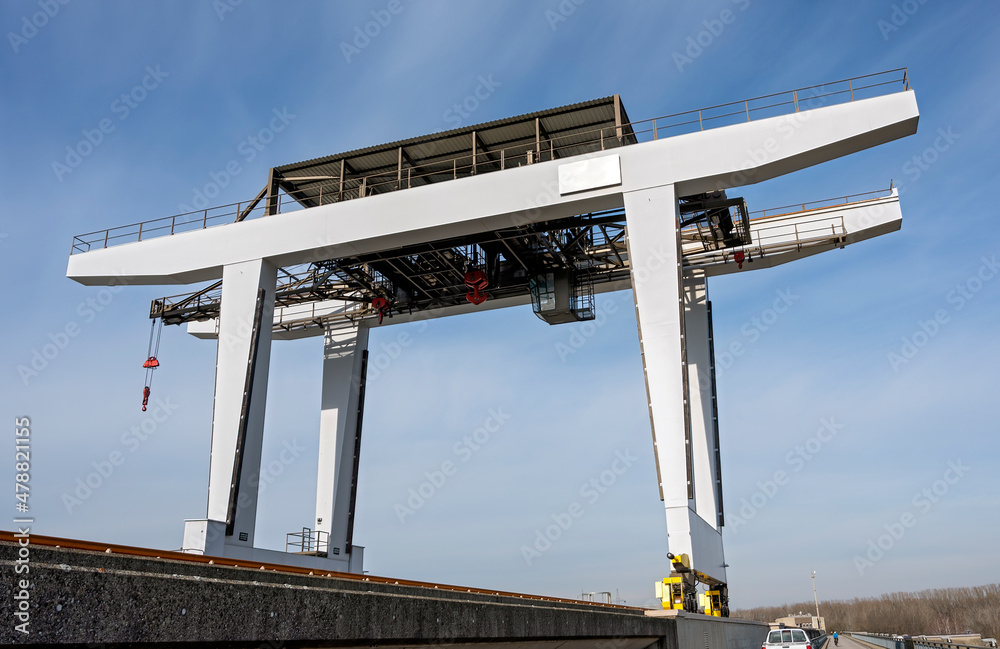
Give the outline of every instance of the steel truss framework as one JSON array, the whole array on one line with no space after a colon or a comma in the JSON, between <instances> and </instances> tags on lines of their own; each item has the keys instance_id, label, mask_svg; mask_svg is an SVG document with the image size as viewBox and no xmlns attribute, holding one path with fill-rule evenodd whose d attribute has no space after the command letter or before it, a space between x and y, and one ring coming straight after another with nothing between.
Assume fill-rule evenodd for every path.
<instances>
[{"instance_id":1,"label":"steel truss framework","mask_svg":"<svg viewBox=\"0 0 1000 649\"><path fill-rule=\"evenodd\" d=\"M407 313L464 304L468 290L464 282L465 273L473 269L484 269L489 279L488 295L492 299L528 295L530 277L542 271L562 269L585 274L594 284L628 279L629 268L625 239L625 217L622 209L549 222L525 225L383 252L315 262L304 266L280 269L275 301L276 308L330 300L342 300L357 305L337 317L356 319L375 316L371 303L376 297L388 298L395 313ZM179 324L218 317L221 303L221 284L217 282L195 293L153 300L149 317L163 318L164 324Z\"/></svg>"},{"instance_id":2,"label":"steel truss framework","mask_svg":"<svg viewBox=\"0 0 1000 649\"><path fill-rule=\"evenodd\" d=\"M488 296L492 299L529 295L531 278L542 272L565 269L592 285L628 280L630 270L623 208L547 222L536 223L377 253L314 262L307 265L280 269L275 304L278 308L335 300L353 303L353 307L337 314L278 323L275 328L286 330L320 325L331 318L357 319L376 316L372 301L381 296L389 301L391 313L409 313L459 305L466 302L465 274L472 269L484 269L489 280ZM712 201L692 200L684 202L687 211L683 239L688 243L700 243L689 251L694 254L750 244L746 203L741 199L722 199ZM221 302L221 281L193 293L153 300L149 317L163 319L164 324L180 324L219 317Z\"/></svg>"}]
</instances>

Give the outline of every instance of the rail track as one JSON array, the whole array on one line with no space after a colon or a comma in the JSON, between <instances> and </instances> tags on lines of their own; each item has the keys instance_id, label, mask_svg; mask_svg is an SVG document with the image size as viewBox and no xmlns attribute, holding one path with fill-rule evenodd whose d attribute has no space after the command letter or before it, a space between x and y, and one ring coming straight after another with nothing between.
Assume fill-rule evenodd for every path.
<instances>
[{"instance_id":1,"label":"rail track","mask_svg":"<svg viewBox=\"0 0 1000 649\"><path fill-rule=\"evenodd\" d=\"M98 542L37 535L31 534L30 545L64 549L78 550L99 553L181 561L220 566L234 567L311 576L332 578L460 592L507 597L544 602L592 606L620 610L641 612L643 608L598 602L519 593L490 589L477 588L370 575L310 569L301 567L209 556L175 551L162 550ZM0 530L0 543L16 543L20 540L12 532Z\"/></svg>"}]
</instances>

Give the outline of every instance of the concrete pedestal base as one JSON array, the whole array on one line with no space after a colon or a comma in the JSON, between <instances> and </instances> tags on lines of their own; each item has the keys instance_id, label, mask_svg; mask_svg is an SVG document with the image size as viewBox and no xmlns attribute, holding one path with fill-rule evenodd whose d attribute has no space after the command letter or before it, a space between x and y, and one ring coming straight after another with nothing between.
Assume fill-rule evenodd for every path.
<instances>
[{"instance_id":1,"label":"concrete pedestal base","mask_svg":"<svg viewBox=\"0 0 1000 649\"><path fill-rule=\"evenodd\" d=\"M350 554L339 556L319 556L284 552L228 543L225 534L225 523L220 521L198 519L185 521L185 528L182 552L235 559L300 567L326 571L345 572L359 574L363 573L363 561L364 547L354 545Z\"/></svg>"}]
</instances>

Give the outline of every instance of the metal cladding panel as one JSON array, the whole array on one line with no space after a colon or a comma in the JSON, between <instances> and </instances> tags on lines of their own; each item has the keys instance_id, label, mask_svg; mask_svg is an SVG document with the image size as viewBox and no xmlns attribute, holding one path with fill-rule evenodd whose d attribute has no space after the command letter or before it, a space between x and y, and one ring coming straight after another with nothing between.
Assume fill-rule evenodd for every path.
<instances>
[{"instance_id":1,"label":"metal cladding panel","mask_svg":"<svg viewBox=\"0 0 1000 649\"><path fill-rule=\"evenodd\" d=\"M620 185L622 181L620 161L620 155L608 155L559 165L558 173L559 190L562 195L611 186Z\"/></svg>"},{"instance_id":2,"label":"metal cladding panel","mask_svg":"<svg viewBox=\"0 0 1000 649\"><path fill-rule=\"evenodd\" d=\"M698 550L692 554L692 569L707 575L723 583L727 583L726 567L724 554L722 533L715 529L714 525L706 521L693 511L688 510L690 518L690 532L693 546Z\"/></svg>"}]
</instances>

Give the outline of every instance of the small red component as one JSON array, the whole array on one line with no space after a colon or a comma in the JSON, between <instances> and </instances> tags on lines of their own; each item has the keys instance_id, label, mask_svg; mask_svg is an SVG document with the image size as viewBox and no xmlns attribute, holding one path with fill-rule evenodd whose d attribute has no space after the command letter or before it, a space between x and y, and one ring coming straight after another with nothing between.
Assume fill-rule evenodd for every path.
<instances>
[{"instance_id":1,"label":"small red component","mask_svg":"<svg viewBox=\"0 0 1000 649\"><path fill-rule=\"evenodd\" d=\"M743 263L745 259L744 251L738 251L734 253L734 259L737 263L739 269L742 269Z\"/></svg>"},{"instance_id":2,"label":"small red component","mask_svg":"<svg viewBox=\"0 0 1000 649\"><path fill-rule=\"evenodd\" d=\"M150 356L143 364L143 368L152 369L159 367L159 362L155 356Z\"/></svg>"},{"instance_id":3,"label":"small red component","mask_svg":"<svg viewBox=\"0 0 1000 649\"><path fill-rule=\"evenodd\" d=\"M372 302L372 307L377 311L378 317L378 323L381 324L385 315L389 315L391 306L388 300L383 297L375 297Z\"/></svg>"},{"instance_id":4,"label":"small red component","mask_svg":"<svg viewBox=\"0 0 1000 649\"><path fill-rule=\"evenodd\" d=\"M473 270L465 273L464 278L464 282L470 290L467 294L467 300L476 305L483 303L488 297L485 291L488 286L488 279L485 272L481 270Z\"/></svg>"},{"instance_id":5,"label":"small red component","mask_svg":"<svg viewBox=\"0 0 1000 649\"><path fill-rule=\"evenodd\" d=\"M147 409L148 401L150 394L150 387L146 386L143 390L142 410L144 413Z\"/></svg>"}]
</instances>

